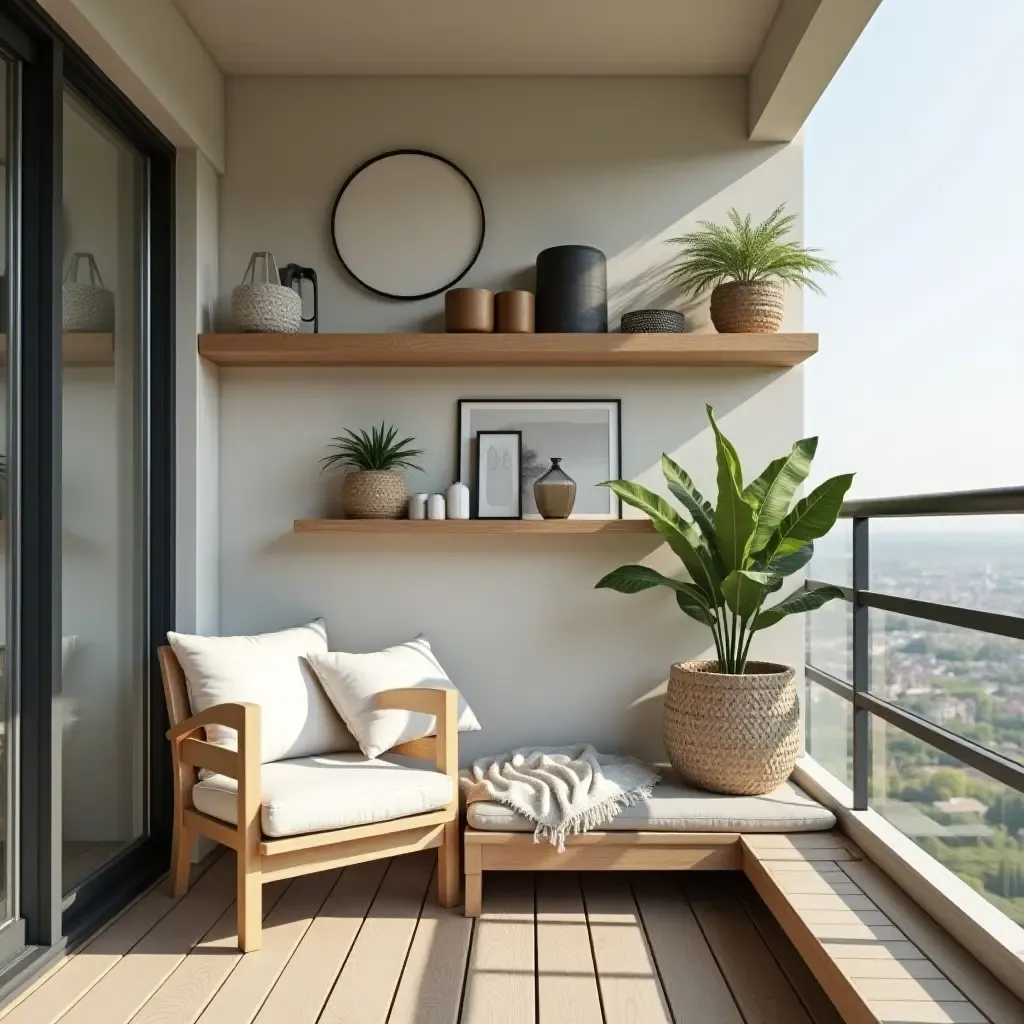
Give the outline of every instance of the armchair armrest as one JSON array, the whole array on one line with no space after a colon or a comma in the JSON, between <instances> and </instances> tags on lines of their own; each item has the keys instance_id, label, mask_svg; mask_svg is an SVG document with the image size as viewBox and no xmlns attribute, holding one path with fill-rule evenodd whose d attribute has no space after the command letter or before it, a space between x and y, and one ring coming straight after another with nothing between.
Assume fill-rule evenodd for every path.
<instances>
[{"instance_id":1,"label":"armchair armrest","mask_svg":"<svg viewBox=\"0 0 1024 1024\"><path fill-rule=\"evenodd\" d=\"M378 709L393 709L410 711L437 716L439 720L443 717L449 719L456 728L458 719L458 691L442 688L412 687L387 690L377 694L375 703Z\"/></svg>"},{"instance_id":2,"label":"armchair armrest","mask_svg":"<svg viewBox=\"0 0 1024 1024\"><path fill-rule=\"evenodd\" d=\"M256 704L245 702L235 702L216 705L189 717L167 731L167 738L173 741L182 739L209 725L218 725L237 730L240 744L243 735L253 731L258 741L260 721L260 707Z\"/></svg>"},{"instance_id":3,"label":"armchair armrest","mask_svg":"<svg viewBox=\"0 0 1024 1024\"><path fill-rule=\"evenodd\" d=\"M377 694L375 704L376 709L403 710L436 716L436 736L434 744L434 760L438 770L452 777L455 782L457 793L459 695L456 690L441 688L414 687L389 690Z\"/></svg>"},{"instance_id":4,"label":"armchair armrest","mask_svg":"<svg viewBox=\"0 0 1024 1024\"><path fill-rule=\"evenodd\" d=\"M261 721L259 705L244 702L216 705L194 715L167 731L167 736L172 745L172 754L176 765L201 768L237 779L244 777L246 763L256 766L257 774L260 761ZM235 730L238 736L237 751L201 739L194 738L194 734L210 725L216 725Z\"/></svg>"}]
</instances>

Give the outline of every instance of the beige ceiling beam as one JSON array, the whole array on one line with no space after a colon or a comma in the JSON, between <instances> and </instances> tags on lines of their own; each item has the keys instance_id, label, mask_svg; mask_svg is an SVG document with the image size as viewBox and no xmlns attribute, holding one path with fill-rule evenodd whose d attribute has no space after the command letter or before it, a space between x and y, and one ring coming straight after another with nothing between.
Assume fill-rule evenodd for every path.
<instances>
[{"instance_id":1,"label":"beige ceiling beam","mask_svg":"<svg viewBox=\"0 0 1024 1024\"><path fill-rule=\"evenodd\" d=\"M882 0L782 0L748 78L748 125L751 141L788 142L794 138Z\"/></svg>"}]
</instances>

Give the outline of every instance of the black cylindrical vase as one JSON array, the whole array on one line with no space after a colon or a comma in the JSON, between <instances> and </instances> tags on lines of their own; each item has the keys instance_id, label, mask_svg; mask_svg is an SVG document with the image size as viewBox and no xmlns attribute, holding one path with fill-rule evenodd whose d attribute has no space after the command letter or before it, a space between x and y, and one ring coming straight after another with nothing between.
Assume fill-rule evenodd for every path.
<instances>
[{"instance_id":1,"label":"black cylindrical vase","mask_svg":"<svg viewBox=\"0 0 1024 1024\"><path fill-rule=\"evenodd\" d=\"M604 253L593 247L581 245L564 245L546 249L539 253L536 263L536 303L535 328L538 333L605 333L608 328L607 288L607 267Z\"/></svg>"}]
</instances>

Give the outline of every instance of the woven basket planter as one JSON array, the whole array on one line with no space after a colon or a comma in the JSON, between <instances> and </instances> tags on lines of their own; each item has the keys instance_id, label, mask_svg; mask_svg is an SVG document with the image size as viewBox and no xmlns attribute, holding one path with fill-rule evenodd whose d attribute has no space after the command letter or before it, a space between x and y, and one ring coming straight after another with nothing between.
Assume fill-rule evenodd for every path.
<instances>
[{"instance_id":1,"label":"woven basket planter","mask_svg":"<svg viewBox=\"0 0 1024 1024\"><path fill-rule=\"evenodd\" d=\"M407 496L404 478L400 473L393 471L376 471L354 470L345 475L341 496L343 513L347 518L362 519L401 519L406 506Z\"/></svg>"},{"instance_id":2,"label":"woven basket planter","mask_svg":"<svg viewBox=\"0 0 1024 1024\"><path fill-rule=\"evenodd\" d=\"M717 286L712 292L710 302L710 314L712 322L719 333L776 333L781 326L784 310L784 288L778 281L752 281L748 282L730 282Z\"/></svg>"},{"instance_id":3,"label":"woven basket planter","mask_svg":"<svg viewBox=\"0 0 1024 1024\"><path fill-rule=\"evenodd\" d=\"M747 675L720 674L717 662L693 661L672 666L664 708L663 739L671 764L686 780L705 789L723 793L749 795L765 794L778 788L792 773L800 747L800 712L794 669L770 663L749 662Z\"/></svg>"}]
</instances>

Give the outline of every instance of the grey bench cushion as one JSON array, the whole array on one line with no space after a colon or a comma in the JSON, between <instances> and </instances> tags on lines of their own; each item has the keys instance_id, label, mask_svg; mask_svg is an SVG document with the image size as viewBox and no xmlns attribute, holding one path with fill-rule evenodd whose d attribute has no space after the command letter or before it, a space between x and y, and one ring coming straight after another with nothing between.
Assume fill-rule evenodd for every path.
<instances>
[{"instance_id":1,"label":"grey bench cushion","mask_svg":"<svg viewBox=\"0 0 1024 1024\"><path fill-rule=\"evenodd\" d=\"M716 794L691 787L668 772L648 800L623 810L616 818L600 827L602 831L725 832L750 833L806 832L832 829L836 822L835 816L792 783L787 782L773 793L762 796L735 796ZM493 802L477 802L467 806L466 821L471 828L486 831L533 832L534 826L529 820L503 805Z\"/></svg>"}]
</instances>

